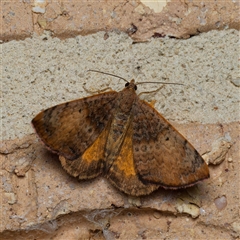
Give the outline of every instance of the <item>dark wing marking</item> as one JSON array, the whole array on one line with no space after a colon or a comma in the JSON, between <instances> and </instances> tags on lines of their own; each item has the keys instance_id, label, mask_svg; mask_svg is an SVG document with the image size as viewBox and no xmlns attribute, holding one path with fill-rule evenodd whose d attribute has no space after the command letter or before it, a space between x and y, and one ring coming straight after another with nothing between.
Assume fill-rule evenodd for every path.
<instances>
[{"instance_id":1,"label":"dark wing marking","mask_svg":"<svg viewBox=\"0 0 240 240\"><path fill-rule=\"evenodd\" d=\"M115 103L115 99L118 93L113 91L81 99L76 100L55 106L40 113L31 121L38 135L48 148L67 159L72 160L79 158L95 141L111 119L111 112L113 111Z\"/></svg>"},{"instance_id":2,"label":"dark wing marking","mask_svg":"<svg viewBox=\"0 0 240 240\"><path fill-rule=\"evenodd\" d=\"M107 174L107 177L113 185L119 189L127 194L135 196L146 195L157 189L159 186L155 184L149 183L143 183L139 178L134 166L133 151L132 135L133 133L132 126L131 123L125 137L119 154L113 162Z\"/></svg>"},{"instance_id":3,"label":"dark wing marking","mask_svg":"<svg viewBox=\"0 0 240 240\"><path fill-rule=\"evenodd\" d=\"M209 172L208 167L200 155L186 139L149 104L137 98L133 107L133 155L135 167L140 179L143 181L158 184L166 188L177 188L189 186L199 181L209 177Z\"/></svg>"}]
</instances>

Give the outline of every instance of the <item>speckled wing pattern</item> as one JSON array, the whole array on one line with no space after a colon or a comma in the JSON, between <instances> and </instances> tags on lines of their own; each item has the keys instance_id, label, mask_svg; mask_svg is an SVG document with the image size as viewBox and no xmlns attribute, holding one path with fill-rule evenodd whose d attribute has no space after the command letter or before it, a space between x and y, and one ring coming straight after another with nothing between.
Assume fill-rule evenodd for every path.
<instances>
[{"instance_id":1,"label":"speckled wing pattern","mask_svg":"<svg viewBox=\"0 0 240 240\"><path fill-rule=\"evenodd\" d=\"M136 172L133 151L134 146L133 145L133 133L132 124L130 124L123 141L120 152L111 165L107 172L107 177L112 184L119 189L124 192L130 195L137 196L145 195L149 194L160 187L158 184L151 183L146 181L144 182L140 180Z\"/></svg>"},{"instance_id":2,"label":"speckled wing pattern","mask_svg":"<svg viewBox=\"0 0 240 240\"><path fill-rule=\"evenodd\" d=\"M96 177L101 174L107 177L112 184L119 189L127 194L135 196L147 195L160 187L176 189L193 185L199 181L209 177L209 171L205 162L193 146L150 105L144 101L139 99L135 92L136 86L133 79L122 91L118 92L113 91L61 104L46 110L38 114L32 121L33 126L41 139L48 148L59 155L59 158L64 169L71 175L83 179L88 179Z\"/></svg>"},{"instance_id":3,"label":"speckled wing pattern","mask_svg":"<svg viewBox=\"0 0 240 240\"><path fill-rule=\"evenodd\" d=\"M163 117L149 104L137 98L133 106L133 123L132 121L133 129L133 156L136 172L142 182L152 183L157 184L165 188L177 189L178 188L190 186L200 181L209 177L209 172L208 167L200 155L188 141Z\"/></svg>"},{"instance_id":4,"label":"speckled wing pattern","mask_svg":"<svg viewBox=\"0 0 240 240\"><path fill-rule=\"evenodd\" d=\"M114 108L117 92L112 91L109 92L61 104L46 110L40 113L32 120L32 124L40 138L50 150L60 155L60 160L63 166L69 174L76 177L77 176L81 179L86 179L95 177L102 173L104 157L104 147L107 140L109 125L108 125L111 121L111 113Z\"/></svg>"}]
</instances>

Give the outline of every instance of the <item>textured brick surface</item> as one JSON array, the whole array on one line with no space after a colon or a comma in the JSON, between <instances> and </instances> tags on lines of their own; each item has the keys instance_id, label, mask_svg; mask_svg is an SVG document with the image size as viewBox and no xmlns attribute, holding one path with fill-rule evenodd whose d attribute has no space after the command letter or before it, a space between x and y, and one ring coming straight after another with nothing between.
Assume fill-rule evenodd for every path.
<instances>
[{"instance_id":1,"label":"textured brick surface","mask_svg":"<svg viewBox=\"0 0 240 240\"><path fill-rule=\"evenodd\" d=\"M1 5L0 6L2 15L1 18L1 22L2 20L1 26L0 39L3 40L23 39L32 35L33 31L32 13L30 4L17 1L1 1Z\"/></svg>"},{"instance_id":2,"label":"textured brick surface","mask_svg":"<svg viewBox=\"0 0 240 240\"><path fill-rule=\"evenodd\" d=\"M87 1L78 1L30 2L15 2L3 1L1 6L3 10L1 39L6 40L16 39L28 37L34 32L40 34L45 30L50 30L55 36L63 38L89 34L100 31L110 31L116 29L128 33L131 37L137 41L144 41L152 37L170 36L180 38L187 38L194 35L214 29L221 30L231 28L239 29L240 24L239 5L237 1L225 1L217 2L213 0L205 2L195 1L175 1L161 2L162 6L161 11L158 11L158 6L154 4L149 5L147 1L109 1L105 2Z\"/></svg>"},{"instance_id":3,"label":"textured brick surface","mask_svg":"<svg viewBox=\"0 0 240 240\"><path fill-rule=\"evenodd\" d=\"M155 34L156 37L167 34L179 37L187 37L208 29L239 28L238 2L226 1L216 4L212 1L205 2L193 1L189 3L171 2L159 13L153 13L156 6L151 9L137 2L113 2L108 5L90 2L86 5L77 2L65 3L54 2L40 5L42 13L35 13L40 10L34 7L34 3L2 2L3 16L1 37L4 41L16 39L26 39L2 44L2 93L0 159L1 163L0 176L2 185L0 189L1 239L97 239L240 239L239 176L239 103L238 52L238 32L233 30L213 31L186 40L166 39L157 39L134 45L133 40L123 33L117 32L105 34L107 30L114 28L128 32L132 38L142 41ZM156 100L155 107L187 138L209 163L211 178L191 188L175 191L168 191L161 189L146 197L136 198L129 197L118 191L103 178L81 182L71 177L62 169L57 156L48 152L37 139L30 125L31 118L41 110L62 102L90 95L85 89L95 91L109 87L115 90L121 90L124 84L120 80L103 75L86 73L89 68L117 74L128 79L134 78L138 81L162 81L183 83L184 87L166 85L160 92L145 94L141 97L149 101ZM50 35L65 37L96 32L100 29L106 31L92 35L61 40ZM148 85L139 85L139 92L155 90L159 85ZM29 38L34 32L41 35ZM43 33L44 29L52 32Z\"/></svg>"}]
</instances>

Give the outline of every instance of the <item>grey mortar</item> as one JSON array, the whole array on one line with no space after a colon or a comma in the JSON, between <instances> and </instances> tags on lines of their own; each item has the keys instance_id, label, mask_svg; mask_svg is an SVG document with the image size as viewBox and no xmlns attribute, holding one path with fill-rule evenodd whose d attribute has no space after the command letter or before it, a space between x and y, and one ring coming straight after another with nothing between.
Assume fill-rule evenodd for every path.
<instances>
[{"instance_id":1,"label":"grey mortar","mask_svg":"<svg viewBox=\"0 0 240 240\"><path fill-rule=\"evenodd\" d=\"M157 81L181 83L185 86L173 85L166 85L159 91L141 95L147 101L156 100L155 107L166 119L173 123L188 123L192 122L205 124L228 123L239 120L239 83L238 67L239 49L238 41L240 32L234 30L226 30L222 31L212 31L184 40L164 38L152 39L148 42L133 44L132 39L123 33L111 32L108 39L104 40L104 32L62 40L53 37L47 32L41 36L34 36L23 41L13 41L2 44L2 81L1 119L2 123L1 140L7 140L22 137L33 132L30 121L40 111L60 103L88 96L93 92L109 87L117 91L121 90L125 84L122 80L102 74L87 72L88 69L98 70L118 75L128 80L133 78L139 82ZM145 84L138 86L138 92L152 91L159 88L160 84Z\"/></svg>"}]
</instances>

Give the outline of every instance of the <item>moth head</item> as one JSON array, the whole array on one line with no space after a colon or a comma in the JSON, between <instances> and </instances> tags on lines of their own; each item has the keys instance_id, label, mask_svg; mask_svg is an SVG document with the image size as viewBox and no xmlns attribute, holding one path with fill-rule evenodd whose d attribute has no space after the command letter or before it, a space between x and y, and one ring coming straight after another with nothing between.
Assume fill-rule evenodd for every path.
<instances>
[{"instance_id":1,"label":"moth head","mask_svg":"<svg viewBox=\"0 0 240 240\"><path fill-rule=\"evenodd\" d=\"M137 84L136 86L135 81L133 78L131 81L126 83L125 86L126 88L130 88L135 90L136 92L137 88Z\"/></svg>"}]
</instances>

